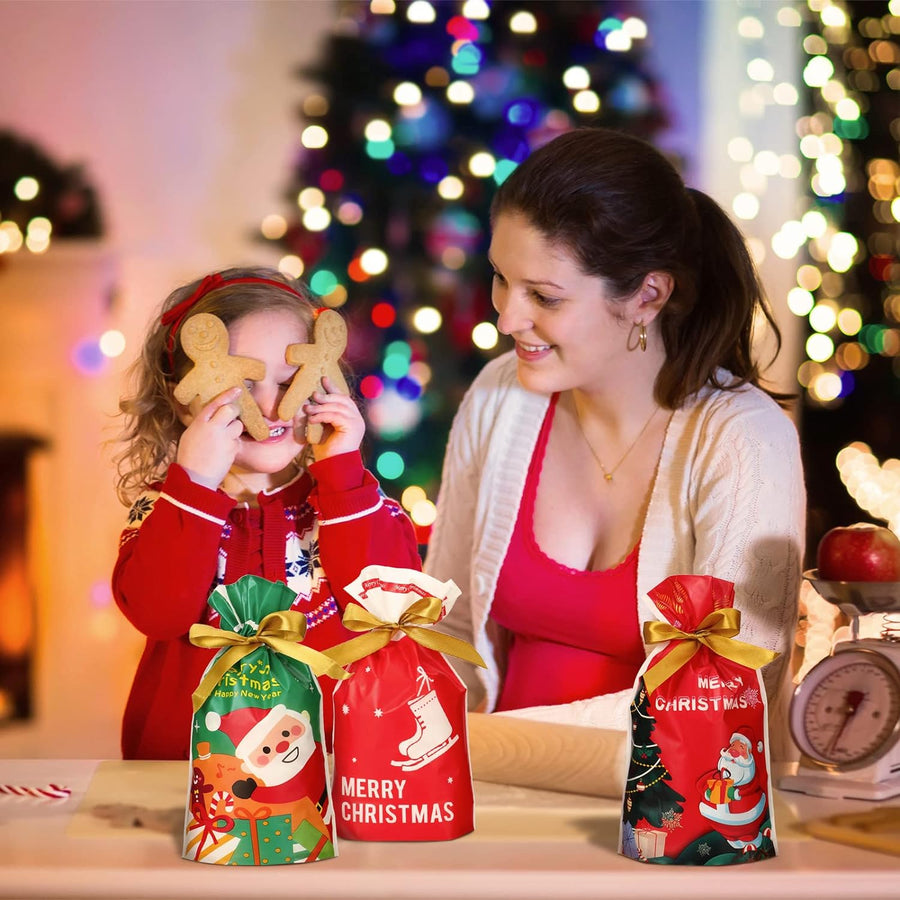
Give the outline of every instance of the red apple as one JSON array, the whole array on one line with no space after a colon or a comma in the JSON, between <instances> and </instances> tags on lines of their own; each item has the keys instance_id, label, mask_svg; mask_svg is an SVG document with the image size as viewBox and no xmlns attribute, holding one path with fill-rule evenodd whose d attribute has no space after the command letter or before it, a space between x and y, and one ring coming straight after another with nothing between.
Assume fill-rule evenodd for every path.
<instances>
[{"instance_id":1,"label":"red apple","mask_svg":"<svg viewBox=\"0 0 900 900\"><path fill-rule=\"evenodd\" d=\"M822 538L817 549L818 578L829 581L884 582L900 582L900 539L890 529L870 523L858 523L848 526L831 528Z\"/></svg>"}]
</instances>

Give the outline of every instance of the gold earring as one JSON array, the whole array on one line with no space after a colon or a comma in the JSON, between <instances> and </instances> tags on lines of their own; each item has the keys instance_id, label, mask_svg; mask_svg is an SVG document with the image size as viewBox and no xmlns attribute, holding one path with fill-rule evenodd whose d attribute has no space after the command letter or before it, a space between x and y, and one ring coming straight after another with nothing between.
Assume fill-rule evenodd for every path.
<instances>
[{"instance_id":1,"label":"gold earring","mask_svg":"<svg viewBox=\"0 0 900 900\"><path fill-rule=\"evenodd\" d=\"M639 337L638 337L640 349L645 352L647 348L647 335L645 325L641 322L639 325Z\"/></svg>"}]
</instances>

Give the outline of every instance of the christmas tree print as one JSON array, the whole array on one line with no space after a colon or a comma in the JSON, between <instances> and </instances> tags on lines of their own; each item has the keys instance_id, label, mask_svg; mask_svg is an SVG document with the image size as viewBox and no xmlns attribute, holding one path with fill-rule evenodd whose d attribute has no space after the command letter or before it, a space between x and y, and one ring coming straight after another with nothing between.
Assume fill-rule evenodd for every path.
<instances>
[{"instance_id":1,"label":"christmas tree print","mask_svg":"<svg viewBox=\"0 0 900 900\"><path fill-rule=\"evenodd\" d=\"M632 751L626 785L623 818L633 829L643 822L657 829L674 830L679 824L685 798L670 786L671 774L663 762L660 747L651 739L656 723L649 710L649 694L641 678L637 695L631 706L632 730Z\"/></svg>"}]
</instances>

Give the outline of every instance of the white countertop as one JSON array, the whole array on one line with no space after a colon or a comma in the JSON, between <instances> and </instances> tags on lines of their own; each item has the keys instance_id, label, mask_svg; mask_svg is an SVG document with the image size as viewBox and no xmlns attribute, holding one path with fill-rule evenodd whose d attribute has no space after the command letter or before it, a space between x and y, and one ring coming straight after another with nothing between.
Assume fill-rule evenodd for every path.
<instances>
[{"instance_id":1,"label":"white countertop","mask_svg":"<svg viewBox=\"0 0 900 900\"><path fill-rule=\"evenodd\" d=\"M215 898L301 895L320 898L428 898L432 900L491 898L628 898L647 896L671 898L722 898L738 892L749 898L881 899L900 896L900 857L813 839L803 833L797 822L837 813L867 810L869 803L823 800L777 790L775 810L779 857L736 867L702 868L647 865L620 856L616 851L620 805L617 801L476 782L476 832L455 841L427 843L369 843L340 841L338 858L308 865L277 867L218 867L181 859L181 836L188 764L44 760L0 760L0 783L41 787L53 783L72 789L68 801L43 801L0 797L0 897L31 898ZM105 820L90 803L82 803L96 773L102 772L106 786L114 785L118 805ZM156 811L135 804L138 782L159 799Z\"/></svg>"}]
</instances>

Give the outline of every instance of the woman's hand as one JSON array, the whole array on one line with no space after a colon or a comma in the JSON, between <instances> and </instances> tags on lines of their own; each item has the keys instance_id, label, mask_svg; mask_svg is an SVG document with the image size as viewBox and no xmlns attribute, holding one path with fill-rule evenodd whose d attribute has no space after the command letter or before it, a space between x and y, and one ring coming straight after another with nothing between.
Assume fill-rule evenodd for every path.
<instances>
[{"instance_id":1,"label":"woman's hand","mask_svg":"<svg viewBox=\"0 0 900 900\"><path fill-rule=\"evenodd\" d=\"M238 418L239 408L237 402L241 392L239 386L226 391L195 411L192 403L189 414L183 419L187 426L179 441L175 461L184 468L193 482L214 490L219 488L234 461L243 429L243 424Z\"/></svg>"},{"instance_id":2,"label":"woman's hand","mask_svg":"<svg viewBox=\"0 0 900 900\"><path fill-rule=\"evenodd\" d=\"M365 430L365 425L361 413L352 399L344 393L335 392L331 380L326 377L323 381L323 390L314 392L310 401L306 402L302 408L309 424L321 424L326 426L323 440L316 444L311 445L315 459L320 460L359 449Z\"/></svg>"}]
</instances>

